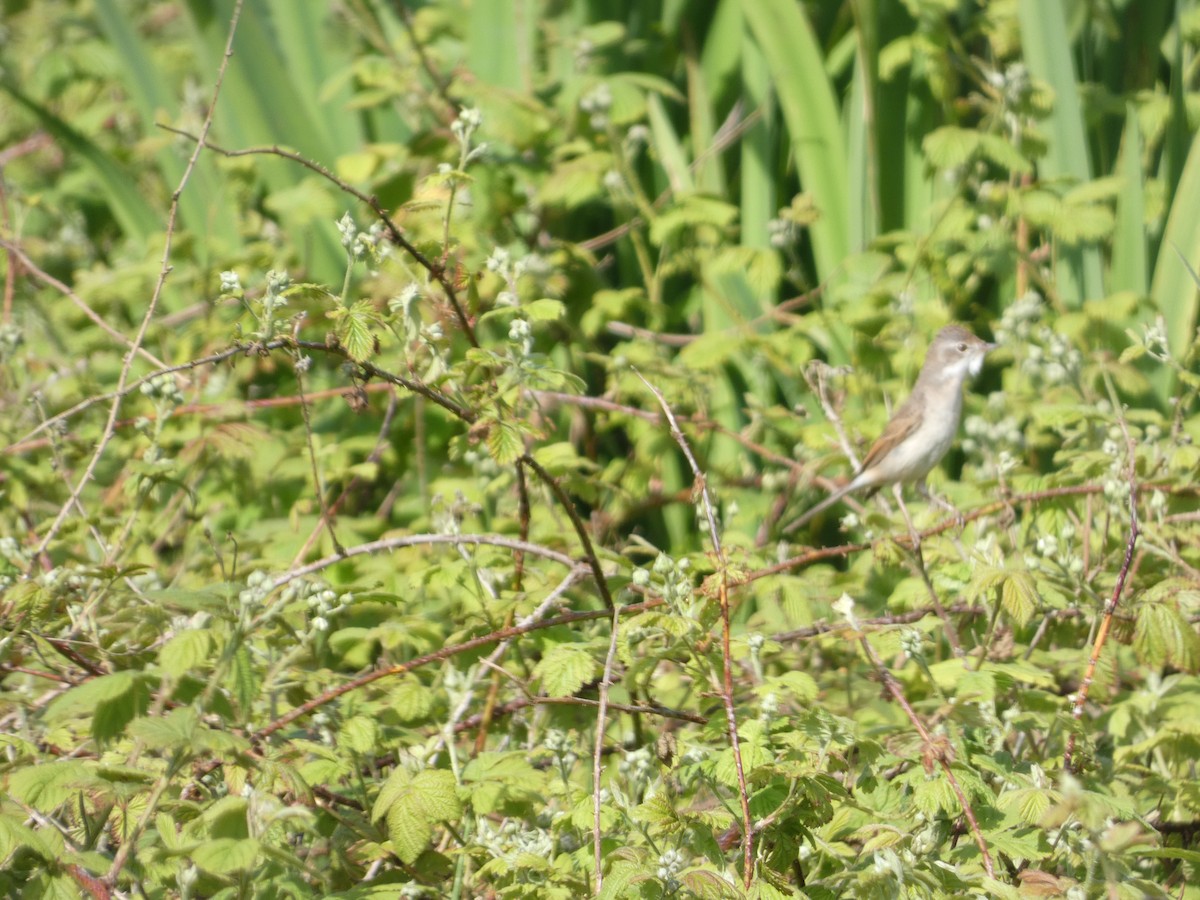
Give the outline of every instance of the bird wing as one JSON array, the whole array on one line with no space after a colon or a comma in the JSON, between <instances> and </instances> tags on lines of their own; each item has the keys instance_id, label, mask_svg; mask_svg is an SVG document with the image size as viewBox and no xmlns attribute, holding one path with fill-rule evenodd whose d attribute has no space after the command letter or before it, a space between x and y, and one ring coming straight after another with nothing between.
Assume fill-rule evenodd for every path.
<instances>
[{"instance_id":1,"label":"bird wing","mask_svg":"<svg viewBox=\"0 0 1200 900\"><path fill-rule=\"evenodd\" d=\"M920 426L922 419L920 410L914 408L906 401L888 423L883 432L870 448L859 469L859 474L865 472L882 459L892 450L915 432Z\"/></svg>"}]
</instances>

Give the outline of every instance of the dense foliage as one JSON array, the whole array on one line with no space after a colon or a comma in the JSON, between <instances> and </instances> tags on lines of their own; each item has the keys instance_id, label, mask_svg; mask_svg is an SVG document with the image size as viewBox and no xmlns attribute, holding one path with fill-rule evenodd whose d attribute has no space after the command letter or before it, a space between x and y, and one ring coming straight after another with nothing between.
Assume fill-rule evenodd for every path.
<instances>
[{"instance_id":1,"label":"dense foliage","mask_svg":"<svg viewBox=\"0 0 1200 900\"><path fill-rule=\"evenodd\" d=\"M0 893L26 897L1199 897L1200 560L1196 265L1200 264L1200 144L1194 142L1200 5L1193 2L666 0L312 0L5 0L0 51L0 490ZM932 334L953 320L1000 344L969 391L959 442L930 485L958 514L916 496L851 499L795 532L784 527L848 473L910 387Z\"/></svg>"}]
</instances>

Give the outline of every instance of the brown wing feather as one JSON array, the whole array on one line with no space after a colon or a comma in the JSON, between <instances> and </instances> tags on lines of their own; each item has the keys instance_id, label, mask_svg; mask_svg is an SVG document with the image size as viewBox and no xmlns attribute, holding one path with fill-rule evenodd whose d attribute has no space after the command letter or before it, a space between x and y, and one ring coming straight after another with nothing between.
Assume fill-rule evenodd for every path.
<instances>
[{"instance_id":1,"label":"brown wing feather","mask_svg":"<svg viewBox=\"0 0 1200 900\"><path fill-rule=\"evenodd\" d=\"M870 448L859 469L860 473L868 469L919 428L922 418L919 410L911 407L910 402L906 401L888 423L883 432Z\"/></svg>"}]
</instances>

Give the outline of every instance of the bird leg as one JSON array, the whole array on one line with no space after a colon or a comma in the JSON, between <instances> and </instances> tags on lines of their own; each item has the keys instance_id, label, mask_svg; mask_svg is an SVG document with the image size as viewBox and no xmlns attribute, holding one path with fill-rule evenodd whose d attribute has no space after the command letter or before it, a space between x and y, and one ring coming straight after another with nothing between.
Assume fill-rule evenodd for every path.
<instances>
[{"instance_id":1,"label":"bird leg","mask_svg":"<svg viewBox=\"0 0 1200 900\"><path fill-rule=\"evenodd\" d=\"M916 483L915 487L918 493L925 499L932 504L941 508L954 517L957 524L960 529L965 527L965 518L962 512L950 502L933 493L928 487L924 479Z\"/></svg>"}]
</instances>

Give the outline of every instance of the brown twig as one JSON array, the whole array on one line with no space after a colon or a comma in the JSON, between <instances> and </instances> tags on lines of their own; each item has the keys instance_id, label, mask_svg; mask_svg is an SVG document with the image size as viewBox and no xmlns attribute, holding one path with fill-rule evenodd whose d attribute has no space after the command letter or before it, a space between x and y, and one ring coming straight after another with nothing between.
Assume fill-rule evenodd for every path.
<instances>
[{"instance_id":1,"label":"brown twig","mask_svg":"<svg viewBox=\"0 0 1200 900\"><path fill-rule=\"evenodd\" d=\"M406 238L375 196L364 193L338 177L322 165L299 154L276 146L246 148L238 150L229 150L187 132L162 123L157 123L158 127L196 142L198 146L230 158L254 155L274 155L292 161L305 167L334 184L340 190L354 197L370 207L387 229L392 240L423 268L442 287L464 334L472 346L478 348L479 344L473 328L459 300L457 292L445 266L430 259Z\"/></svg>"},{"instance_id":2,"label":"brown twig","mask_svg":"<svg viewBox=\"0 0 1200 900\"><path fill-rule=\"evenodd\" d=\"M338 346L331 346L323 342L297 340L285 342L286 345L319 352L327 352L341 357L356 364L365 376L379 379L404 388L411 392L425 397L463 421L469 424L477 420L477 416L475 412L422 382L400 376L365 361L357 363L345 348Z\"/></svg>"},{"instance_id":3,"label":"brown twig","mask_svg":"<svg viewBox=\"0 0 1200 900\"><path fill-rule=\"evenodd\" d=\"M584 556L592 570L593 578L607 609L612 610L615 606L604 572L587 529L573 503L559 482L531 455L527 453L520 458L520 462L532 470L551 491L570 520L583 548Z\"/></svg>"},{"instance_id":4,"label":"brown twig","mask_svg":"<svg viewBox=\"0 0 1200 900\"><path fill-rule=\"evenodd\" d=\"M609 694L617 652L621 609L613 609L609 644L602 677L599 686L599 699L597 703L597 718L593 757L593 840L594 862L594 895L599 896L603 885L602 816L603 809L602 794L602 760L609 702Z\"/></svg>"},{"instance_id":5,"label":"brown twig","mask_svg":"<svg viewBox=\"0 0 1200 900\"><path fill-rule=\"evenodd\" d=\"M436 94L447 106L452 112L461 106L460 102L449 93L450 79L444 77L436 70L426 52L423 44L417 37L412 21L412 14L404 0L393 0L392 5L395 9L423 68L433 84Z\"/></svg>"},{"instance_id":6,"label":"brown twig","mask_svg":"<svg viewBox=\"0 0 1200 900\"><path fill-rule=\"evenodd\" d=\"M1135 448L1124 415L1119 415L1118 420L1125 437L1128 453L1129 503L1130 523L1123 561L1094 640L1088 664L1076 695L1072 710L1072 716L1076 724L1080 722L1101 653L1107 640L1133 562L1135 549L1140 532L1137 500L1139 489L1136 473ZM1063 765L1066 772L1074 771L1073 764L1078 729L1068 734L1064 756Z\"/></svg>"},{"instance_id":7,"label":"brown twig","mask_svg":"<svg viewBox=\"0 0 1200 900\"><path fill-rule=\"evenodd\" d=\"M726 716L727 731L737 776L742 815L743 849L743 883L748 890L753 880L753 842L754 834L749 805L749 797L741 752L733 690L728 561L723 550L714 507L705 476L680 428L679 424L663 394L639 372L633 369L639 378L654 395L669 423L672 437L681 449L693 473L695 493L701 498L717 568L718 590L722 627L722 680L720 693Z\"/></svg>"},{"instance_id":8,"label":"brown twig","mask_svg":"<svg viewBox=\"0 0 1200 900\"><path fill-rule=\"evenodd\" d=\"M83 300L71 287L38 266L23 250L17 243L0 237L0 246L14 259L20 263L20 268L37 280L55 290L68 299L92 322L115 341L161 369L167 368L167 364L110 325ZM15 267L9 265L7 274L11 276Z\"/></svg>"},{"instance_id":9,"label":"brown twig","mask_svg":"<svg viewBox=\"0 0 1200 900\"><path fill-rule=\"evenodd\" d=\"M86 469L73 492L70 501L65 505L41 541L37 553L43 552L53 540L64 523L68 512L86 484L90 482L106 446L112 439L124 389L128 380L134 357L141 346L154 315L167 279L172 269L171 258L175 228L181 196L199 159L201 148L211 126L229 62L233 54L233 43L242 10L243 0L236 0L231 14L225 51L217 71L211 99L208 103L197 144L173 193L167 219L160 272L141 324L123 361L116 389L117 398L112 403L104 430ZM105 885L114 886L132 850L138 845L140 835L154 814L158 802L168 783L169 766L147 798L142 815L123 839L104 878ZM113 548L106 548L106 561L111 559Z\"/></svg>"},{"instance_id":10,"label":"brown twig","mask_svg":"<svg viewBox=\"0 0 1200 900\"><path fill-rule=\"evenodd\" d=\"M608 617L609 610L591 610L564 614L556 617L498 630L454 645L448 646L405 662L368 672L346 683L330 689L294 708L251 735L251 739L258 743L291 723L326 705L339 697L379 680L408 673L431 663L447 659L484 646L535 631ZM637 613L661 605L661 600L621 607L619 611L623 615Z\"/></svg>"},{"instance_id":11,"label":"brown twig","mask_svg":"<svg viewBox=\"0 0 1200 900\"><path fill-rule=\"evenodd\" d=\"M935 763L940 766L959 802L981 853L985 870L990 878L995 876L990 852L970 803L952 769L954 758L953 744L946 738L933 738L905 697L901 684L884 664L867 637L862 631L853 611L853 600L847 595L843 595L839 609L845 616L851 628L858 633L858 641L868 659L888 691L903 710L923 742L923 761L926 771L930 772Z\"/></svg>"},{"instance_id":12,"label":"brown twig","mask_svg":"<svg viewBox=\"0 0 1200 900\"><path fill-rule=\"evenodd\" d=\"M498 715L509 715L532 706L557 705L597 708L600 701L578 697L555 697L534 696L524 697L496 706L491 713L492 718ZM646 703L629 704L615 703L610 700L607 705L607 710L628 713L632 715L648 715L688 722L701 725L707 724L708 718L702 715ZM455 732L467 731L482 726L484 719L484 711L455 724Z\"/></svg>"},{"instance_id":13,"label":"brown twig","mask_svg":"<svg viewBox=\"0 0 1200 900\"><path fill-rule=\"evenodd\" d=\"M711 145L696 157L689 166L689 170L694 171L711 156L723 150L755 124L762 114L758 109L740 119L740 104L737 104L714 137ZM636 216L602 234L581 242L579 246L586 251L593 252L614 243L629 232L642 226L645 220L641 217ZM660 209L674 191L673 187L668 187L662 191L652 204L652 209Z\"/></svg>"}]
</instances>

